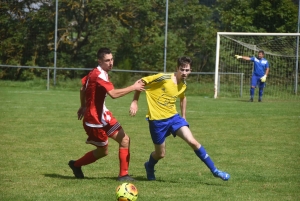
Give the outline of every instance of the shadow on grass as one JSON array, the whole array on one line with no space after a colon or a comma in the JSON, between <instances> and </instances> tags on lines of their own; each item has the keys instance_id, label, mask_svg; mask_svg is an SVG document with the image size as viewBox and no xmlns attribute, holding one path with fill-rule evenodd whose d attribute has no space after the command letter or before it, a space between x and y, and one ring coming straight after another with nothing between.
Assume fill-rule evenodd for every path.
<instances>
[{"instance_id":1,"label":"shadow on grass","mask_svg":"<svg viewBox=\"0 0 300 201\"><path fill-rule=\"evenodd\" d=\"M65 179L78 179L73 176L68 176L56 174L42 174L46 177L54 178ZM86 177L83 179L88 179L89 180L93 179L97 179L99 178L91 177Z\"/></svg>"},{"instance_id":2,"label":"shadow on grass","mask_svg":"<svg viewBox=\"0 0 300 201\"><path fill-rule=\"evenodd\" d=\"M189 183L195 183L196 185L201 184L201 185L216 186L225 186L224 184L220 183L211 183L199 181L191 182L191 181L175 180L168 180L158 179L150 181L146 178L141 176L135 177L133 175L133 177L137 182L140 181L144 181L152 183L152 182L165 183L182 184L187 183L191 184ZM226 183L228 182L223 182Z\"/></svg>"},{"instance_id":3,"label":"shadow on grass","mask_svg":"<svg viewBox=\"0 0 300 201\"><path fill-rule=\"evenodd\" d=\"M239 99L241 100L236 100L234 101L243 102L247 102L252 103L248 100L250 99Z\"/></svg>"},{"instance_id":4,"label":"shadow on grass","mask_svg":"<svg viewBox=\"0 0 300 201\"><path fill-rule=\"evenodd\" d=\"M73 176L69 176L57 174L42 174L46 177L54 178L65 179L78 179ZM83 178L88 180L101 179L112 180L116 181L117 179L117 177L86 177L86 176ZM136 181L149 181L144 177L135 177L131 175Z\"/></svg>"},{"instance_id":5,"label":"shadow on grass","mask_svg":"<svg viewBox=\"0 0 300 201\"><path fill-rule=\"evenodd\" d=\"M176 183L180 184L181 182L181 184L188 183L195 183L197 185L201 184L200 185L214 186L227 186L226 184L228 183L226 182L219 183L212 182L210 183L202 181L194 181L196 182L187 181L175 180L177 181L171 180L167 180L169 181L161 181L163 182L172 183Z\"/></svg>"},{"instance_id":6,"label":"shadow on grass","mask_svg":"<svg viewBox=\"0 0 300 201\"><path fill-rule=\"evenodd\" d=\"M148 181L148 179L144 177L140 176L135 177L131 175L131 176L136 180L132 182L144 181L151 182L168 183L178 183L178 184L182 183L186 183L185 181L175 180L165 180L157 179L154 181ZM42 174L46 177L64 179L76 180L78 179L73 176L68 176L57 174ZM84 180L88 180L103 179L117 181L117 178L115 177L86 177L85 175ZM195 183L204 185L213 186L224 186L224 184L218 183L211 183L199 181L195 182ZM190 181L187 183L191 183Z\"/></svg>"}]
</instances>

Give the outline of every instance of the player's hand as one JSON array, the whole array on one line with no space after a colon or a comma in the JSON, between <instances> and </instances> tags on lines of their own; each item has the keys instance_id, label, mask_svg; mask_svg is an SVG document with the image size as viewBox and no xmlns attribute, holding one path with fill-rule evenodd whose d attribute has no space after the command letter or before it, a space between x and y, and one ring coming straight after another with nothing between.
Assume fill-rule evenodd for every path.
<instances>
[{"instance_id":1,"label":"player's hand","mask_svg":"<svg viewBox=\"0 0 300 201\"><path fill-rule=\"evenodd\" d=\"M81 120L84 116L86 109L86 107L80 107L77 112L78 120Z\"/></svg>"},{"instance_id":2,"label":"player's hand","mask_svg":"<svg viewBox=\"0 0 300 201\"><path fill-rule=\"evenodd\" d=\"M130 116L135 116L138 110L138 106L136 101L133 101L130 106L130 108L129 112Z\"/></svg>"},{"instance_id":3,"label":"player's hand","mask_svg":"<svg viewBox=\"0 0 300 201\"><path fill-rule=\"evenodd\" d=\"M145 83L140 79L136 81L133 85L136 91L144 91L144 89Z\"/></svg>"},{"instance_id":4,"label":"player's hand","mask_svg":"<svg viewBox=\"0 0 300 201\"><path fill-rule=\"evenodd\" d=\"M235 55L236 59L241 59L242 57L243 56L237 55Z\"/></svg>"},{"instance_id":5,"label":"player's hand","mask_svg":"<svg viewBox=\"0 0 300 201\"><path fill-rule=\"evenodd\" d=\"M266 82L267 75L264 75L264 76L260 78L261 82Z\"/></svg>"}]
</instances>

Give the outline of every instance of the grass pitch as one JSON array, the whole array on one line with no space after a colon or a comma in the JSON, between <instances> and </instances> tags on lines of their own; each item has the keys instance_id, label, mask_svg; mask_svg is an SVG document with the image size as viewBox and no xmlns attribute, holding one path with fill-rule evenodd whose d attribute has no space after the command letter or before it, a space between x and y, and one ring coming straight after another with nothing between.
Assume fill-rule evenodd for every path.
<instances>
[{"instance_id":1,"label":"grass pitch","mask_svg":"<svg viewBox=\"0 0 300 201\"><path fill-rule=\"evenodd\" d=\"M133 182L139 190L139 201L152 201L181 200L188 201L211 200L249 200L253 201L300 200L300 101L265 100L261 103L255 102L248 104L247 99L215 99L198 96L188 96L187 119L194 135L206 149L217 167L232 174L228 183L212 176L209 170L196 156L189 146L180 139L171 137L167 138L167 148L166 157L157 164L156 169L157 181L147 181L143 165L153 148L145 119L146 103L144 95L141 96L138 115L131 119L128 114L129 107L133 93L118 99L107 97L106 104L117 118L131 138L131 151L130 174L139 181ZM115 201L115 189L121 183L116 180L118 172L118 145L110 139L109 148L109 156L83 168L86 178L82 180L75 179L67 164L69 160L79 158L94 147L85 143L86 137L81 122L77 120L76 113L79 106L79 91L33 89L18 87L0 87L0 134L1 138L0 157L0 201L17 200L49 200L64 201L68 200L103 201Z\"/></svg>"}]
</instances>

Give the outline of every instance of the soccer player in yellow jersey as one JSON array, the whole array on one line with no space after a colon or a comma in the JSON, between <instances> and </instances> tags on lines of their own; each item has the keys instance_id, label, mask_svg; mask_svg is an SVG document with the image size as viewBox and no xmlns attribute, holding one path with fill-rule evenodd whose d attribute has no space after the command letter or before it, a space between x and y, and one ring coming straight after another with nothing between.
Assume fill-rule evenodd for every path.
<instances>
[{"instance_id":1,"label":"soccer player in yellow jersey","mask_svg":"<svg viewBox=\"0 0 300 201\"><path fill-rule=\"evenodd\" d=\"M144 77L140 80L144 81L145 87L146 97L148 105L148 112L146 116L148 120L151 137L154 144L155 150L150 155L149 160L144 164L146 171L148 180L155 180L154 167L160 159L164 158L166 149L165 140L169 135L177 136L184 140L194 151L197 156L205 163L215 177L219 177L226 182L230 177L228 173L218 170L204 148L194 137L189 128L189 125L186 120L186 97L185 95L186 85L185 81L191 71L191 66L192 60L188 57L179 57L177 63L177 68L175 73L169 74L165 74L161 73L150 76ZM138 109L138 100L141 92L136 91L129 111L131 116L135 116ZM175 103L177 98L180 98L180 102L181 116L178 114Z\"/></svg>"}]
</instances>

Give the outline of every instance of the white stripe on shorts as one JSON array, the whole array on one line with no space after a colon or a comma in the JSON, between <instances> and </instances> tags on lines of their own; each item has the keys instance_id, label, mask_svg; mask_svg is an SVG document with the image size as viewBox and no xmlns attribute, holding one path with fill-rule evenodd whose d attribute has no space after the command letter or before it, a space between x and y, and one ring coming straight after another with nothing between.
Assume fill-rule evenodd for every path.
<instances>
[{"instance_id":1,"label":"white stripe on shorts","mask_svg":"<svg viewBox=\"0 0 300 201\"><path fill-rule=\"evenodd\" d=\"M86 140L86 144L92 144L98 147L102 147L107 145L108 144L108 140L104 142L87 141Z\"/></svg>"},{"instance_id":2,"label":"white stripe on shorts","mask_svg":"<svg viewBox=\"0 0 300 201\"><path fill-rule=\"evenodd\" d=\"M109 136L113 133L120 127L120 123L118 122L111 128L109 128L111 129L107 131L107 135Z\"/></svg>"}]
</instances>

